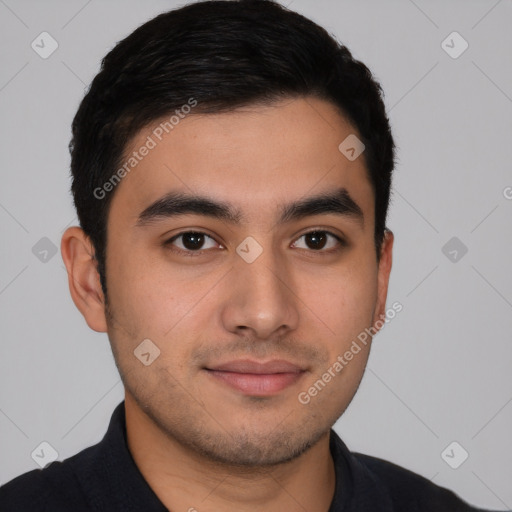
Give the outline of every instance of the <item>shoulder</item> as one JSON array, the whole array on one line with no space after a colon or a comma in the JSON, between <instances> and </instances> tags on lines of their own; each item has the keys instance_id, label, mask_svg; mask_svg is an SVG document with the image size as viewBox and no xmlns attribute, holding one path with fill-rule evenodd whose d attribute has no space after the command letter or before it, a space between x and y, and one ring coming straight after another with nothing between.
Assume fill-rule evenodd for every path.
<instances>
[{"instance_id":1,"label":"shoulder","mask_svg":"<svg viewBox=\"0 0 512 512\"><path fill-rule=\"evenodd\" d=\"M395 464L379 458L357 453L352 453L352 461L357 468L357 472L369 479L379 482L381 488L385 490L386 494L393 506L392 511L399 511L437 512L441 511L460 512L485 512L481 509L474 508L450 490L437 485L420 475Z\"/></svg>"},{"instance_id":2,"label":"shoulder","mask_svg":"<svg viewBox=\"0 0 512 512\"><path fill-rule=\"evenodd\" d=\"M63 461L56 461L42 469L36 469L23 474L11 480L0 487L0 511L5 512L51 512L62 512L71 510L79 512L90 510L76 470L82 462L86 462L91 452L92 446Z\"/></svg>"},{"instance_id":3,"label":"shoulder","mask_svg":"<svg viewBox=\"0 0 512 512\"><path fill-rule=\"evenodd\" d=\"M340 510L362 511L377 510L381 512L491 512L472 506L450 490L437 485L420 475L391 462L375 457L355 452L351 452L335 431L331 429L330 448L336 471L336 488L333 503L329 512Z\"/></svg>"},{"instance_id":4,"label":"shoulder","mask_svg":"<svg viewBox=\"0 0 512 512\"><path fill-rule=\"evenodd\" d=\"M0 487L0 511L5 512L70 512L78 512L94 510L113 510L111 497L115 494L112 489L124 481L122 472L123 464L131 460L125 445L124 432L124 402L120 402L112 414L108 428L102 440L95 445L87 447L62 461L55 461L44 468L30 471L15 478Z\"/></svg>"}]
</instances>

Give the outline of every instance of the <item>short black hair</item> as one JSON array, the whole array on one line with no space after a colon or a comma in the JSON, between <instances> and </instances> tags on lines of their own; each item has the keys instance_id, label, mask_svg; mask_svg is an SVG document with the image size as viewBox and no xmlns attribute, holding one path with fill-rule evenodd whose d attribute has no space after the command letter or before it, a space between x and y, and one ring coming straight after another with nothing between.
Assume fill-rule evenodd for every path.
<instances>
[{"instance_id":1,"label":"short black hair","mask_svg":"<svg viewBox=\"0 0 512 512\"><path fill-rule=\"evenodd\" d=\"M136 134L151 123L195 101L193 113L221 113L251 104L272 103L279 99L312 96L328 101L336 107L356 129L359 137L365 145L364 158L375 196L375 245L378 259L385 231L395 148L383 101L381 87L364 64L352 57L351 52L324 29L308 19L270 0L210 0L195 3L161 14L142 25L115 46L103 59L100 71L92 82L73 120L70 146L72 183L71 189L80 225L93 244L101 285L106 298L106 270L107 218L114 190L107 194L105 185L122 164L126 148Z\"/></svg>"}]
</instances>

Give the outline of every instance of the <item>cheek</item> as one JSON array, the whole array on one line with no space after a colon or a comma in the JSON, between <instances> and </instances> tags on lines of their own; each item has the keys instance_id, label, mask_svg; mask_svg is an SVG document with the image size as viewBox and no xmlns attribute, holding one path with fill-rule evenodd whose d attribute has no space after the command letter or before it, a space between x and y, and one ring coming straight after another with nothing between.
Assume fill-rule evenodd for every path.
<instances>
[{"instance_id":1,"label":"cheek","mask_svg":"<svg viewBox=\"0 0 512 512\"><path fill-rule=\"evenodd\" d=\"M377 297L377 271L375 263L363 256L359 258L353 258L353 262L345 264L326 275L309 277L304 282L304 288L301 295L306 297L305 303L311 308L330 329L332 336L332 345L338 348L355 337L362 331L371 324L374 309Z\"/></svg>"},{"instance_id":2,"label":"cheek","mask_svg":"<svg viewBox=\"0 0 512 512\"><path fill-rule=\"evenodd\" d=\"M211 316L211 301L203 299L208 290L212 291L219 279L219 273L214 271L207 272L200 276L193 274L185 268L178 269L161 255L153 255L146 249L138 254L134 251L129 254L125 253L122 260L113 264L108 276L109 297L115 319L125 327L125 331L134 341L148 338L154 340L163 351L176 353L180 350L181 340L186 341L183 337L183 329L188 333L188 338L193 338L196 330L200 329L200 322Z\"/></svg>"},{"instance_id":3,"label":"cheek","mask_svg":"<svg viewBox=\"0 0 512 512\"><path fill-rule=\"evenodd\" d=\"M318 312L322 320L329 328L329 333L316 341L323 344L329 353L327 365L315 369L314 373L302 389L303 394L298 399L306 400L309 413L323 416L327 410L332 413L332 422L336 421L351 401L362 378L369 354L371 342L371 337L364 331L371 326L377 292L376 271L375 264L368 258L366 262L362 256L358 262L338 270L328 279L322 281L322 291L317 287L318 293L309 293L308 305L311 304L311 309Z\"/></svg>"},{"instance_id":4,"label":"cheek","mask_svg":"<svg viewBox=\"0 0 512 512\"><path fill-rule=\"evenodd\" d=\"M177 301L176 291L167 281L166 277L158 266L143 258L136 258L134 254L111 266L108 275L108 292L113 312L117 321L130 326L130 331L137 330L137 336L141 335L145 337L155 336L158 332L155 328L163 321L166 309L173 306Z\"/></svg>"},{"instance_id":5,"label":"cheek","mask_svg":"<svg viewBox=\"0 0 512 512\"><path fill-rule=\"evenodd\" d=\"M109 324L108 335L114 352L115 358L128 387L139 396L145 396L145 391L136 387L143 386L148 389L155 389L163 382L173 386L172 375L179 374L182 363L187 356L184 351L188 350L187 341L182 330L187 323L187 314L192 308L196 293L189 288L186 294L183 281L177 276L173 277L155 262L133 258L125 258L122 265L117 266L110 274L109 297L113 318ZM150 352L151 363L146 366L142 355Z\"/></svg>"}]
</instances>

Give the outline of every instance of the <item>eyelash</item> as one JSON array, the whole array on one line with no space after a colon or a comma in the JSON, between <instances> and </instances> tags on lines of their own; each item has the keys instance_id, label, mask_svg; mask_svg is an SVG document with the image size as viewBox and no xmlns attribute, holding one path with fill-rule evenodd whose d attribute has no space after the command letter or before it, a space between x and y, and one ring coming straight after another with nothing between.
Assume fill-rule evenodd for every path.
<instances>
[{"instance_id":1,"label":"eyelash","mask_svg":"<svg viewBox=\"0 0 512 512\"><path fill-rule=\"evenodd\" d=\"M340 250L348 245L344 239L328 230L316 228L318 229L312 229L304 233L295 240L294 244L301 238L313 233L320 233L328 235L334 238L338 243L337 247L326 250L321 249L317 250L311 249L299 249L307 252L320 255L327 255L339 252ZM201 256L211 249L201 249L196 251L190 250L184 250L173 246L173 242L184 235L189 234L203 235L215 241L213 237L204 232L198 231L184 231L174 236L163 243L165 247L176 253L190 257L194 257Z\"/></svg>"}]
</instances>

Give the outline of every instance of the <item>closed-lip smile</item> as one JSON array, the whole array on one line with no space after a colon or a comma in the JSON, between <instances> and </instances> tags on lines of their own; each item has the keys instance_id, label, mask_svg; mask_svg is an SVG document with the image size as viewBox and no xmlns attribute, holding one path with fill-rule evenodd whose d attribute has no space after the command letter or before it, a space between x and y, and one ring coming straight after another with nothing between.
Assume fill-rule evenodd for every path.
<instances>
[{"instance_id":1,"label":"closed-lip smile","mask_svg":"<svg viewBox=\"0 0 512 512\"><path fill-rule=\"evenodd\" d=\"M298 381L307 370L301 366L282 359L278 359L262 362L246 359L241 359L213 365L204 368L212 377L245 394L253 396L271 396L276 394Z\"/></svg>"}]
</instances>

